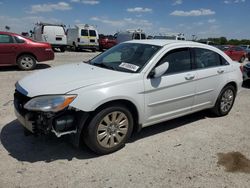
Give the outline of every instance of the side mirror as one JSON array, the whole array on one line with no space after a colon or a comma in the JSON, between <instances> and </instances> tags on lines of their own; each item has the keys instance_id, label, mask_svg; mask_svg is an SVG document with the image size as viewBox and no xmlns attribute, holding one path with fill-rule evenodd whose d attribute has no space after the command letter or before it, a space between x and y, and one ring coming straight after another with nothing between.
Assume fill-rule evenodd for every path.
<instances>
[{"instance_id":1,"label":"side mirror","mask_svg":"<svg viewBox=\"0 0 250 188\"><path fill-rule=\"evenodd\" d=\"M165 62L155 68L150 74L150 76L149 74L150 78L156 78L160 77L167 71L169 67L169 63L167 62Z\"/></svg>"}]
</instances>

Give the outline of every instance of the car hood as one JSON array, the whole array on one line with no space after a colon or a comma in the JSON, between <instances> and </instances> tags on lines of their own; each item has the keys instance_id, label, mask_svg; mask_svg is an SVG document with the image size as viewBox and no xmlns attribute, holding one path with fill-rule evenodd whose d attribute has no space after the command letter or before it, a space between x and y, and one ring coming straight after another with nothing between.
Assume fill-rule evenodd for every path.
<instances>
[{"instance_id":1,"label":"car hood","mask_svg":"<svg viewBox=\"0 0 250 188\"><path fill-rule=\"evenodd\" d=\"M99 84L100 85L125 79L135 74L130 73L126 73L115 71L94 66L89 64L83 63L77 63L75 64L69 64L56 67L44 70L38 71L27 76L17 82L16 87L17 90L27 96L32 97L40 95L59 94L64 94L82 88Z\"/></svg>"}]
</instances>

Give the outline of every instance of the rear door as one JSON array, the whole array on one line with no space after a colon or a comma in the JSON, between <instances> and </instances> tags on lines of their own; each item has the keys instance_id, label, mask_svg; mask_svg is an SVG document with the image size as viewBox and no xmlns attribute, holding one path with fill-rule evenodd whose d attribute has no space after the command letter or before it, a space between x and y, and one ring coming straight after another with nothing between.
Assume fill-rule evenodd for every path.
<instances>
[{"instance_id":1,"label":"rear door","mask_svg":"<svg viewBox=\"0 0 250 188\"><path fill-rule=\"evenodd\" d=\"M92 45L97 46L98 45L98 41L97 34L95 30L89 30L89 45Z\"/></svg>"},{"instance_id":2,"label":"rear door","mask_svg":"<svg viewBox=\"0 0 250 188\"><path fill-rule=\"evenodd\" d=\"M7 34L0 34L0 64L15 64L16 62L16 55L17 47L12 36Z\"/></svg>"},{"instance_id":3,"label":"rear door","mask_svg":"<svg viewBox=\"0 0 250 188\"><path fill-rule=\"evenodd\" d=\"M81 29L80 38L80 42L79 40L80 45L84 45L88 46L90 44L89 33L88 29Z\"/></svg>"},{"instance_id":4,"label":"rear door","mask_svg":"<svg viewBox=\"0 0 250 188\"><path fill-rule=\"evenodd\" d=\"M196 65L196 70L197 74L195 79L197 83L195 100L193 110L195 111L199 110L213 106L213 105L219 94L221 89L225 84L227 81L227 75L226 75L229 71L229 63L219 54L215 52L208 49L198 48L193 48L195 65Z\"/></svg>"},{"instance_id":5,"label":"rear door","mask_svg":"<svg viewBox=\"0 0 250 188\"><path fill-rule=\"evenodd\" d=\"M196 72L192 68L191 60L191 56L189 48L178 48L170 51L165 54L157 64L157 66L163 63L168 62L169 64L169 68L163 76L159 78L145 78L145 117L146 121L144 126L145 126L160 122L163 120L167 120L178 116L186 114L192 111L192 106L194 101L195 89L196 84L194 80L196 76Z\"/></svg>"}]
</instances>

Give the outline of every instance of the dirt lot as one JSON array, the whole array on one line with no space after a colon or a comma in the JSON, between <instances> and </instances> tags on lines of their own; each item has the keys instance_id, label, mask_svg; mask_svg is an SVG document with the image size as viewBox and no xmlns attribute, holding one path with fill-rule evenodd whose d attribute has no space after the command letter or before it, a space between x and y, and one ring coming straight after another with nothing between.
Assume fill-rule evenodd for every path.
<instances>
[{"instance_id":1,"label":"dirt lot","mask_svg":"<svg viewBox=\"0 0 250 188\"><path fill-rule=\"evenodd\" d=\"M143 129L140 133L133 137L122 150L106 156L96 156L85 148L78 150L63 138L58 139L54 137L24 137L21 125L17 122L13 110L13 99L14 85L16 81L33 71L20 71L15 68L0 68L0 82L1 86L0 101L0 187L90 187L193 187L250 187L250 175L247 170L237 170L238 160L245 160L239 168L243 168L249 165L250 151L250 93L249 86L244 88L237 98L234 107L228 116L220 118L215 118L205 111ZM67 52L65 53L57 53L55 60L40 64L37 69L43 69L67 63L77 62L88 59L97 54L86 52ZM236 170L226 171L223 166L218 165L218 152L220 157L229 152L240 152L240 158L227 157L220 160L219 164L237 161Z\"/></svg>"}]
</instances>

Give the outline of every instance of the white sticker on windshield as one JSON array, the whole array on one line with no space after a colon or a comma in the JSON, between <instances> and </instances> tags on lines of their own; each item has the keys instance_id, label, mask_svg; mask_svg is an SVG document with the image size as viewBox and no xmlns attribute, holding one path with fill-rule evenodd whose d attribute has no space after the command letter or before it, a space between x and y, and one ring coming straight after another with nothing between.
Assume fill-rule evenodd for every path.
<instances>
[{"instance_id":1,"label":"white sticker on windshield","mask_svg":"<svg viewBox=\"0 0 250 188\"><path fill-rule=\"evenodd\" d=\"M136 72L139 68L140 67L136 65L123 62L118 66L122 68L123 68Z\"/></svg>"}]
</instances>

